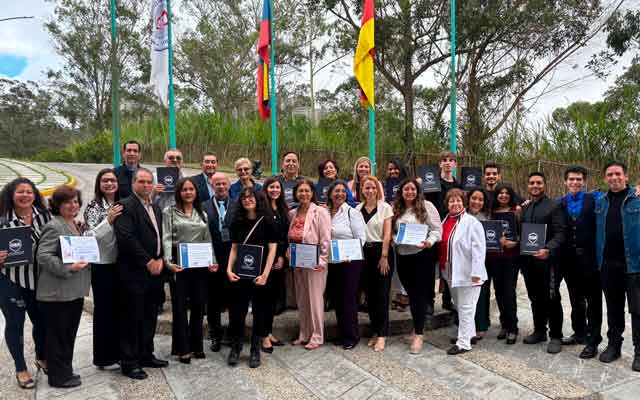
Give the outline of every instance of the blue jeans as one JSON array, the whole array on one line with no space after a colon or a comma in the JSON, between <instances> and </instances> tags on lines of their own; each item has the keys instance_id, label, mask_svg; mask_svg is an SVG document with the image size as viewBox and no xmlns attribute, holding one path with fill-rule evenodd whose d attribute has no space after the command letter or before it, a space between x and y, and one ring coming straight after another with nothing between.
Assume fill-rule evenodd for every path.
<instances>
[{"instance_id":1,"label":"blue jeans","mask_svg":"<svg viewBox=\"0 0 640 400\"><path fill-rule=\"evenodd\" d=\"M44 333L41 313L37 304L35 291L25 289L9 280L5 275L0 274L0 306L6 322L5 329L5 341L15 363L16 372L26 371L27 369L24 354L24 332L25 312L28 314L33 326L32 334L35 346L36 360L44 360Z\"/></svg>"}]
</instances>

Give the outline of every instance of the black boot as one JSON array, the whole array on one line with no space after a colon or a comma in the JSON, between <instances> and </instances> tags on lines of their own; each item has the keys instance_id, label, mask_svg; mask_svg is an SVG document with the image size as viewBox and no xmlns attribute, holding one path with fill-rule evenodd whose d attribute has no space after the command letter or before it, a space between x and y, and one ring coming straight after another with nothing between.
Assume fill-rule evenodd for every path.
<instances>
[{"instance_id":1,"label":"black boot","mask_svg":"<svg viewBox=\"0 0 640 400\"><path fill-rule=\"evenodd\" d=\"M234 341L231 345L231 349L227 359L227 362L229 366L237 366L242 348L242 347L240 343Z\"/></svg>"},{"instance_id":2,"label":"black boot","mask_svg":"<svg viewBox=\"0 0 640 400\"><path fill-rule=\"evenodd\" d=\"M592 344L588 344L582 351L579 355L579 358L584 359L588 359L595 358L598 352L597 345Z\"/></svg>"},{"instance_id":3,"label":"black boot","mask_svg":"<svg viewBox=\"0 0 640 400\"><path fill-rule=\"evenodd\" d=\"M249 360L249 367L251 368L255 368L259 367L261 363L260 356L260 347L261 338L253 338L252 341Z\"/></svg>"},{"instance_id":4,"label":"black boot","mask_svg":"<svg viewBox=\"0 0 640 400\"><path fill-rule=\"evenodd\" d=\"M600 355L599 360L604 363L608 363L612 362L621 357L621 344L614 344L610 343L604 351Z\"/></svg>"}]
</instances>

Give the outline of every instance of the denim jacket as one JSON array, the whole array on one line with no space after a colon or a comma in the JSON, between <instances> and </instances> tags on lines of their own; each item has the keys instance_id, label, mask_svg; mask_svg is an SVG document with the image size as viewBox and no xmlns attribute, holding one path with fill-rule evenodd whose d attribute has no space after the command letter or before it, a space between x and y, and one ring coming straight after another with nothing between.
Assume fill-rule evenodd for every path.
<instances>
[{"instance_id":1,"label":"denim jacket","mask_svg":"<svg viewBox=\"0 0 640 400\"><path fill-rule=\"evenodd\" d=\"M635 188L628 188L628 192L623 202L622 210L623 234L625 245L625 255L628 273L640 273L640 197L635 196ZM606 222L609 205L609 197L605 195L597 200L595 209L596 217L596 251L598 268L602 268L604 255L606 232Z\"/></svg>"}]
</instances>

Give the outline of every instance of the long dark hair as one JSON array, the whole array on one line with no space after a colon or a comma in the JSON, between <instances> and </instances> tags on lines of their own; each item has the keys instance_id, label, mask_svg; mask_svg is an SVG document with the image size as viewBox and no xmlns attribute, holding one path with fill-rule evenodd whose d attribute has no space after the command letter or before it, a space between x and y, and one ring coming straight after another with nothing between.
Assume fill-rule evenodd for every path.
<instances>
[{"instance_id":1,"label":"long dark hair","mask_svg":"<svg viewBox=\"0 0 640 400\"><path fill-rule=\"evenodd\" d=\"M501 183L496 186L493 194L493 198L492 209L497 209L501 206L498 200L499 193L504 189L506 189L510 197L508 205L509 207L513 207L517 205L515 197L515 192L511 186L507 184Z\"/></svg>"},{"instance_id":2,"label":"long dark hair","mask_svg":"<svg viewBox=\"0 0 640 400\"><path fill-rule=\"evenodd\" d=\"M32 181L24 177L20 177L11 181L4 187L0 193L0 218L5 219L11 218L12 213L15 207L13 197L19 184L26 184L30 185L34 194L33 208L34 206L38 212L45 213L47 212L47 208L41 194Z\"/></svg>"},{"instance_id":3,"label":"long dark hair","mask_svg":"<svg viewBox=\"0 0 640 400\"><path fill-rule=\"evenodd\" d=\"M409 177L409 173L408 169L404 164L399 158L394 158L389 161L389 164L393 164L399 171L399 178L401 181L408 178Z\"/></svg>"},{"instance_id":4,"label":"long dark hair","mask_svg":"<svg viewBox=\"0 0 640 400\"><path fill-rule=\"evenodd\" d=\"M97 202L102 203L105 198L104 194L100 191L100 183L101 179L105 174L109 173L113 174L116 179L117 183L117 176L115 170L112 168L104 168L98 172L95 182L94 187L94 200ZM119 201L119 190L117 190L115 194L114 201Z\"/></svg>"},{"instance_id":5,"label":"long dark hair","mask_svg":"<svg viewBox=\"0 0 640 400\"><path fill-rule=\"evenodd\" d=\"M176 184L174 196L176 205L176 207L182 211L184 211L184 202L181 196L181 192L186 182L190 182L194 186L195 190L196 196L193 203L193 207L199 215L204 222L205 220L204 213L201 206L200 196L197 185L191 177L179 179Z\"/></svg>"},{"instance_id":6,"label":"long dark hair","mask_svg":"<svg viewBox=\"0 0 640 400\"><path fill-rule=\"evenodd\" d=\"M407 205L402 195L403 188L408 184L413 184L417 193L413 209L417 220L421 223L426 223L428 216L426 208L424 204L424 198L420 190L420 186L415 179L406 179L399 184L398 193L395 198L393 209L394 213L392 222L394 227L396 222L407 210Z\"/></svg>"},{"instance_id":7,"label":"long dark hair","mask_svg":"<svg viewBox=\"0 0 640 400\"><path fill-rule=\"evenodd\" d=\"M283 186L281 182L276 175L266 178L263 184L262 189L267 202L267 208L271 209L271 199L267 190L269 186L275 183L279 184L281 189L281 193L279 197L275 199L276 207L276 211L279 216L288 222L288 214L289 210L284 197L284 190Z\"/></svg>"},{"instance_id":8,"label":"long dark hair","mask_svg":"<svg viewBox=\"0 0 640 400\"><path fill-rule=\"evenodd\" d=\"M267 201L266 197L262 191L258 191L253 187L245 187L239 192L238 205L234 214L232 224L240 223L248 220L248 212L242 204L242 199L249 197L254 197L256 201L256 214L257 218L271 216L270 207L267 207Z\"/></svg>"},{"instance_id":9,"label":"long dark hair","mask_svg":"<svg viewBox=\"0 0 640 400\"><path fill-rule=\"evenodd\" d=\"M487 192L484 189L480 188L472 188L467 194L467 198L466 196L468 206L466 207L470 208L470 201L473 194L477 192L481 193L483 196L483 204L482 209L478 212L484 213L488 213L489 209L489 201Z\"/></svg>"}]
</instances>

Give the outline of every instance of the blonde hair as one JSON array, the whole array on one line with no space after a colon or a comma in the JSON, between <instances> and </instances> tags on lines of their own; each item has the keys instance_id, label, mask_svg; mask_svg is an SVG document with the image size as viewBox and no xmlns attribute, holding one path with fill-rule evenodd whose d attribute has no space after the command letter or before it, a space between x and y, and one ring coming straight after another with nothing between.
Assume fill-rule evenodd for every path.
<instances>
[{"instance_id":1,"label":"blonde hair","mask_svg":"<svg viewBox=\"0 0 640 400\"><path fill-rule=\"evenodd\" d=\"M360 181L360 179L358 175L357 170L358 165L364 162L368 163L371 173L372 174L373 173L372 162L368 157L362 156L355 161L353 172L353 182L359 185ZM356 186L358 185L354 185L354 189Z\"/></svg>"},{"instance_id":2,"label":"blonde hair","mask_svg":"<svg viewBox=\"0 0 640 400\"><path fill-rule=\"evenodd\" d=\"M361 193L364 193L364 185L369 181L373 181L376 186L376 200L380 202L383 198L383 190L381 182L375 177L371 175L364 177L360 183L360 189Z\"/></svg>"},{"instance_id":3,"label":"blonde hair","mask_svg":"<svg viewBox=\"0 0 640 400\"><path fill-rule=\"evenodd\" d=\"M237 159L234 163L234 169L237 169L240 165L244 164L248 164L249 168L252 169L252 165L251 161L247 158L245 157L244 157Z\"/></svg>"}]
</instances>

